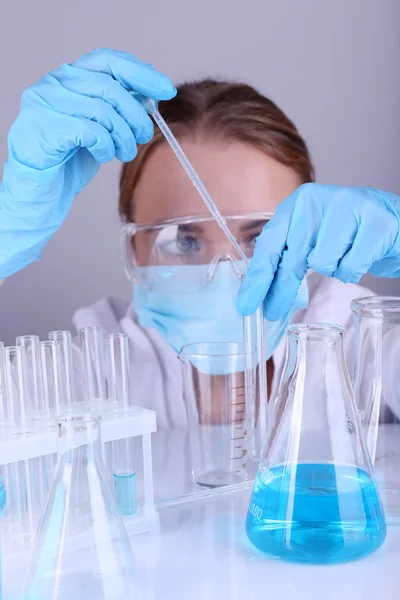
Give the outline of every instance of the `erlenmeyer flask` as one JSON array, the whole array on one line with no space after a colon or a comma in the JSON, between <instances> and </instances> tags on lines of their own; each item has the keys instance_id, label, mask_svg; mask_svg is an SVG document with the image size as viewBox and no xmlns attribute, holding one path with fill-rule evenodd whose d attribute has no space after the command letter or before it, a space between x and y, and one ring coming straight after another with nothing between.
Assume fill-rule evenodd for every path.
<instances>
[{"instance_id":1,"label":"erlenmeyer flask","mask_svg":"<svg viewBox=\"0 0 400 600\"><path fill-rule=\"evenodd\" d=\"M58 422L59 460L47 503L39 524L30 567L24 591L24 598L28 600L116 600L137 599L139 595L133 556L128 538L101 459L100 432L98 419L83 415L68 417Z\"/></svg>"},{"instance_id":2,"label":"erlenmeyer flask","mask_svg":"<svg viewBox=\"0 0 400 600\"><path fill-rule=\"evenodd\" d=\"M288 327L286 362L268 432L267 440L252 494L246 524L247 534L252 543L260 550L279 558L308 563L327 563L342 562L358 558L375 550L383 543L386 533L386 524L367 449L363 439L343 353L343 328L332 325L314 325L296 324Z\"/></svg>"}]
</instances>

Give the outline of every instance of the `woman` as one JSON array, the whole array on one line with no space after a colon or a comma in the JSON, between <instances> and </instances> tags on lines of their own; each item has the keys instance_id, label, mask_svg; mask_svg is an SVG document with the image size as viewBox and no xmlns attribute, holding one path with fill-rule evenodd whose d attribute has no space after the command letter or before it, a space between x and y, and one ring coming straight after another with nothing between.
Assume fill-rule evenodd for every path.
<instances>
[{"instance_id":1,"label":"woman","mask_svg":"<svg viewBox=\"0 0 400 600\"><path fill-rule=\"evenodd\" d=\"M121 175L120 212L125 221L136 225L125 228L126 268L134 283L134 302L130 306L113 299L102 300L93 307L76 311L75 326L101 325L107 332L126 331L131 342L134 404L156 409L159 429L186 425L180 365L175 356L184 343L238 336L242 323L233 306L239 286L241 264L215 224L208 217L205 207L167 144L158 131L151 142L140 147L135 161L136 145L150 141L152 124L142 107L124 88L161 100L160 109L223 214L234 216L227 221L249 259L253 253L254 241L268 221L257 248L274 239L274 227L283 220L270 219L279 206L290 207L299 187L303 205L315 175L306 145L290 120L271 102L246 85L206 81L180 87L177 97L169 80L129 55L101 50L61 68L24 93L20 115L9 134L10 155L3 179L0 232L3 241L0 274L4 278L34 260L66 215L73 198L93 176L101 163L116 157L125 162ZM288 321L331 322L351 327L350 300L369 291L312 273L300 287L305 272L297 271L293 296L278 320L268 325L267 342L272 389L276 387L283 361L282 335ZM250 312L268 291L271 281L256 274L263 259L258 249L258 260L250 271L239 303L242 312ZM284 244L277 254L284 254L282 262L287 264L293 244ZM315 223L314 212L302 225L307 234ZM352 341L348 334L346 352L350 361ZM286 236L290 233L291 220L285 216ZM268 254L265 259L275 261L275 271L280 265L277 258ZM282 243L282 230L276 242Z\"/></svg>"}]
</instances>

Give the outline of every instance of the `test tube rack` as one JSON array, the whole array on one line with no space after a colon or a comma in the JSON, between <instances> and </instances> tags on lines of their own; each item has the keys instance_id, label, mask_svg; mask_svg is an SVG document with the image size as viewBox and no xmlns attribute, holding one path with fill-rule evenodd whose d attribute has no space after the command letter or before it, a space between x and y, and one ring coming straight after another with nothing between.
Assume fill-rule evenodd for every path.
<instances>
[{"instance_id":1,"label":"test tube rack","mask_svg":"<svg viewBox=\"0 0 400 600\"><path fill-rule=\"evenodd\" d=\"M108 445L141 436L143 460L142 504L133 513L122 517L129 536L151 531L157 531L159 527L159 515L154 505L151 434L156 431L156 412L131 405L130 390L128 340L122 333L107 337L108 356L103 356L103 331L99 328L90 327L81 331L82 367L82 390L78 397L73 379L71 336L69 332L53 332L51 341L40 342L36 336L17 337L17 346L5 347L0 343L0 469L4 486L0 491L0 503L3 515L3 572L10 572L20 568L29 558L37 522L44 507L57 453L57 417L72 414L92 414L101 419L101 437L104 459ZM44 477L40 461L47 461L45 469L49 471Z\"/></svg>"}]
</instances>

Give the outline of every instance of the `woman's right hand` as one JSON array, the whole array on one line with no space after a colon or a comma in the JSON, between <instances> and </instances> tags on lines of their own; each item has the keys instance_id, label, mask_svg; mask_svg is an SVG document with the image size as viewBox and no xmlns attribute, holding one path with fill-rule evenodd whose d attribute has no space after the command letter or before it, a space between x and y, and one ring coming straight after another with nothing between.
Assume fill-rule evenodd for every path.
<instances>
[{"instance_id":1,"label":"woman's right hand","mask_svg":"<svg viewBox=\"0 0 400 600\"><path fill-rule=\"evenodd\" d=\"M20 113L11 128L8 139L9 153L0 190L0 279L4 279L38 258L46 243L63 222L70 208L73 198L86 186L96 173L101 163L110 161L115 157L124 162L132 161L137 151L137 144L144 144L153 137L153 124L143 107L128 91L134 91L157 100L169 100L177 93L171 81L151 66L140 61L130 54L111 50L98 50L70 64L64 64L23 93Z\"/></svg>"}]
</instances>

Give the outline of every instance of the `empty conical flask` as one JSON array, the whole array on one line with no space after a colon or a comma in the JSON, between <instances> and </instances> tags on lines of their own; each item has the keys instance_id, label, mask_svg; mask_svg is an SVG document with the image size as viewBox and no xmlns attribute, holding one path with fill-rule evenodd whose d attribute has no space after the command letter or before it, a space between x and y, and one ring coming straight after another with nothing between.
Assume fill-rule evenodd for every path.
<instances>
[{"instance_id":1,"label":"empty conical flask","mask_svg":"<svg viewBox=\"0 0 400 600\"><path fill-rule=\"evenodd\" d=\"M88 416L69 416L58 423L59 460L47 503L39 524L24 593L26 600L112 600L135 600L140 597L131 548L101 457L99 421Z\"/></svg>"},{"instance_id":2,"label":"empty conical flask","mask_svg":"<svg viewBox=\"0 0 400 600\"><path fill-rule=\"evenodd\" d=\"M295 325L288 327L286 362L267 435L267 439L249 506L246 527L248 538L260 550L278 558L307 563L328 563L343 562L361 557L377 549L385 540L386 526L369 456L363 439L343 353L343 328L332 325Z\"/></svg>"}]
</instances>

